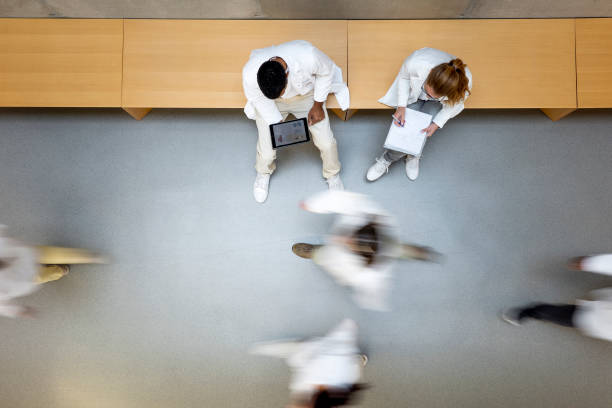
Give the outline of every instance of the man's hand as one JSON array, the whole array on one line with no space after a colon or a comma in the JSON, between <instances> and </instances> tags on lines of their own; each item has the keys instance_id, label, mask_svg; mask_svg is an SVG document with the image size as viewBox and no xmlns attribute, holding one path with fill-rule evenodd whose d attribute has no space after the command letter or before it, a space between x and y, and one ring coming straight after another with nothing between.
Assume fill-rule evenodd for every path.
<instances>
[{"instance_id":1,"label":"man's hand","mask_svg":"<svg viewBox=\"0 0 612 408\"><path fill-rule=\"evenodd\" d=\"M425 132L427 137L431 137L435 132L435 131L439 129L439 126L433 122L426 128L421 130L423 132Z\"/></svg>"},{"instance_id":2,"label":"man's hand","mask_svg":"<svg viewBox=\"0 0 612 408\"><path fill-rule=\"evenodd\" d=\"M395 114L393 116L396 118L393 123L397 126L402 127L404 126L405 122L405 115L406 107L397 107Z\"/></svg>"},{"instance_id":3,"label":"man's hand","mask_svg":"<svg viewBox=\"0 0 612 408\"><path fill-rule=\"evenodd\" d=\"M314 104L308 114L308 125L311 126L321 121L325 118L325 114L323 108L323 102L316 102L315 100Z\"/></svg>"}]
</instances>

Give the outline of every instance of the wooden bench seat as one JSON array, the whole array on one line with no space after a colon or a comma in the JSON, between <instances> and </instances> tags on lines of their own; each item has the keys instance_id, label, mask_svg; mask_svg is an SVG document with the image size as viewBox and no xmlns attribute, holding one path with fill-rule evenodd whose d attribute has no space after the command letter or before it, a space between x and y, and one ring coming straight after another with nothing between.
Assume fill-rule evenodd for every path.
<instances>
[{"instance_id":1,"label":"wooden bench seat","mask_svg":"<svg viewBox=\"0 0 612 408\"><path fill-rule=\"evenodd\" d=\"M612 108L612 84L608 79L612 71L612 19L598 19L457 20L195 20L63 19L0 19L0 107L122 107L136 118L142 117L152 108L242 108L245 103L242 87L241 72L251 50L296 39L307 39L328 54L342 69L350 88L352 113L358 109L383 109L387 107L377 102L393 81L403 61L412 51L425 46L439 48L461 57L471 69L474 79L473 93L466 103L466 108L540 108L554 120L578 108ZM331 95L327 106L339 114L336 99Z\"/></svg>"},{"instance_id":2,"label":"wooden bench seat","mask_svg":"<svg viewBox=\"0 0 612 408\"><path fill-rule=\"evenodd\" d=\"M466 104L466 108L541 108L553 118L576 110L575 31L574 19L532 19L526 20L460 20L348 21L348 46L349 86L351 93L351 106L355 109L381 109L387 107L376 101L384 95L398 73L404 59L415 50L427 46L443 50L462 58L473 74L474 82L472 93Z\"/></svg>"},{"instance_id":3,"label":"wooden bench seat","mask_svg":"<svg viewBox=\"0 0 612 408\"><path fill-rule=\"evenodd\" d=\"M102 20L98 19L0 19L0 106L7 107L121 107L121 97L123 32L123 20L119 19Z\"/></svg>"},{"instance_id":4,"label":"wooden bench seat","mask_svg":"<svg viewBox=\"0 0 612 408\"><path fill-rule=\"evenodd\" d=\"M598 19L576 19L576 51L578 108L608 108L612 107L612 64L612 19L606 18Z\"/></svg>"},{"instance_id":5,"label":"wooden bench seat","mask_svg":"<svg viewBox=\"0 0 612 408\"><path fill-rule=\"evenodd\" d=\"M242 70L252 50L297 39L308 40L328 55L342 68L345 81L347 72L347 20L308 21L265 20L125 20L125 35L123 77L123 107L139 116L148 112L149 108L243 108L246 102L242 87ZM330 96L327 104L328 108L339 108L334 96Z\"/></svg>"}]
</instances>

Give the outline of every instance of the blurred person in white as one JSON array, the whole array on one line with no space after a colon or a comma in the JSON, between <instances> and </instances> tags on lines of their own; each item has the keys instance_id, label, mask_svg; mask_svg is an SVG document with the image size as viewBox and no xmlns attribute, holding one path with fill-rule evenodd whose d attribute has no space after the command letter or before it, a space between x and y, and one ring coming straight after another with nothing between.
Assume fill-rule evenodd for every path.
<instances>
[{"instance_id":1,"label":"blurred person in white","mask_svg":"<svg viewBox=\"0 0 612 408\"><path fill-rule=\"evenodd\" d=\"M20 317L33 316L34 310L30 307L17 305L12 302L14 299L28 295L40 289L40 284L60 279L68 273L70 269L69 264L94 263L102 263L103 259L98 255L86 250L71 248L43 246L33 246L24 244L5 235L6 226L0 226L0 316L15 318Z\"/></svg>"},{"instance_id":2,"label":"blurred person in white","mask_svg":"<svg viewBox=\"0 0 612 408\"><path fill-rule=\"evenodd\" d=\"M344 187L339 175L341 166L338 156L337 143L332 132L325 104L329 94L334 93L343 111L349 108L349 91L342 78L342 71L328 56L307 41L296 40L277 45L253 50L248 61L243 69L243 87L247 102L244 111L248 118L256 121L258 136L255 167L257 174L254 184L253 191L255 200L261 204L268 197L269 179L275 168L276 151L272 147L270 132L270 125L283 122L290 113L299 119L307 118L308 126L313 142L320 152L322 163L322 173L328 184L329 189L340 190Z\"/></svg>"},{"instance_id":3,"label":"blurred person in white","mask_svg":"<svg viewBox=\"0 0 612 408\"><path fill-rule=\"evenodd\" d=\"M591 272L608 275L612 275L612 254L595 254L597 255L584 256L571 259L568 264L571 269L582 271Z\"/></svg>"},{"instance_id":4,"label":"blurred person in white","mask_svg":"<svg viewBox=\"0 0 612 408\"><path fill-rule=\"evenodd\" d=\"M532 319L550 322L563 326L576 328L587 336L605 340L612 341L612 288L604 288L590 292L584 299L577 299L575 303L569 304L557 304L539 303L508 309L502 312L502 319L508 323L517 326L521 326L525 320Z\"/></svg>"},{"instance_id":5,"label":"blurred person in white","mask_svg":"<svg viewBox=\"0 0 612 408\"><path fill-rule=\"evenodd\" d=\"M316 245L305 243L293 244L292 251L302 258L311 259L334 278L338 284L353 288L355 302L362 308L381 311L388 311L387 296L393 267L398 259L414 259L426 261L437 261L440 255L429 248L402 243L399 239L397 221L381 207L365 195L347 191L326 191L314 195L301 203L302 208L313 213L326 214L334 213L338 215L331 229L325 245Z\"/></svg>"},{"instance_id":6,"label":"blurred person in white","mask_svg":"<svg viewBox=\"0 0 612 408\"><path fill-rule=\"evenodd\" d=\"M356 323L349 319L345 319L325 336L302 341L276 341L255 345L251 350L252 354L268 356L285 359L291 371L291 378L289 386L291 403L291 407L325 408L345 405L353 401L356 392L368 387L362 383L363 369L367 362L367 357L360 353L357 343L357 335L358 329Z\"/></svg>"}]
</instances>

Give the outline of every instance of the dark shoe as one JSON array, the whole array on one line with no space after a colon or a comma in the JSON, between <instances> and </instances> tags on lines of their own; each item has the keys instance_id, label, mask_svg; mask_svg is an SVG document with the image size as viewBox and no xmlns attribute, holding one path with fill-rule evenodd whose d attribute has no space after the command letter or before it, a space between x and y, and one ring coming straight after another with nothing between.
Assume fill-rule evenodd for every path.
<instances>
[{"instance_id":1,"label":"dark shoe","mask_svg":"<svg viewBox=\"0 0 612 408\"><path fill-rule=\"evenodd\" d=\"M321 245L315 245L304 243L297 243L292 246L292 249L293 253L302 258L309 259L311 258L313 253L317 248L321 247Z\"/></svg>"}]
</instances>

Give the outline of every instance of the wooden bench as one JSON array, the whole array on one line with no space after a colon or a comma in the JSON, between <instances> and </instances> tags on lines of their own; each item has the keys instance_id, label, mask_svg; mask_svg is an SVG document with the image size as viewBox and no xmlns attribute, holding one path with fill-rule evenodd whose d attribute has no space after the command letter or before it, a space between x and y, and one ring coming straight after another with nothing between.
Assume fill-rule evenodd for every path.
<instances>
[{"instance_id":1,"label":"wooden bench","mask_svg":"<svg viewBox=\"0 0 612 408\"><path fill-rule=\"evenodd\" d=\"M136 118L141 118L152 108L242 108L245 102L241 82L241 70L251 50L295 39L307 39L328 54L342 69L351 91L351 112L344 119L357 109L382 109L387 107L377 102L391 84L406 56L416 49L426 46L439 48L459 56L469 65L474 77L473 93L466 103L466 108L539 108L555 120L578 108L612 108L612 84L608 79L612 71L612 19L456 20L405 20L357 21L335 20L172 20L72 19L0 19L0 107L122 107ZM338 113L338 104L331 95L327 106Z\"/></svg>"},{"instance_id":2,"label":"wooden bench","mask_svg":"<svg viewBox=\"0 0 612 408\"><path fill-rule=\"evenodd\" d=\"M326 20L322 21L252 20L125 20L124 62L123 69L123 96L122 105L126 111L139 120L152 108L243 108L246 102L242 87L242 69L252 50L296 39L307 39L328 55L342 68L345 81L347 72L347 20ZM330 96L327 104L328 108L339 108L334 96Z\"/></svg>"},{"instance_id":3,"label":"wooden bench","mask_svg":"<svg viewBox=\"0 0 612 408\"><path fill-rule=\"evenodd\" d=\"M578 108L608 108L612 107L612 64L612 19L576 19L576 51Z\"/></svg>"},{"instance_id":4,"label":"wooden bench","mask_svg":"<svg viewBox=\"0 0 612 408\"><path fill-rule=\"evenodd\" d=\"M463 59L473 73L474 83L471 97L467 100L466 108L541 108L551 119L556 120L576 109L575 19L535 19L531 20L460 20L352 21L348 22L348 46L349 86L351 93L351 105L353 109L382 109L388 107L376 101L384 95L396 76L404 59L415 50L427 46L444 50Z\"/></svg>"},{"instance_id":5,"label":"wooden bench","mask_svg":"<svg viewBox=\"0 0 612 408\"><path fill-rule=\"evenodd\" d=\"M121 97L123 33L123 20L119 19L104 20L86 19L0 19L0 106L7 107L121 107Z\"/></svg>"}]
</instances>

